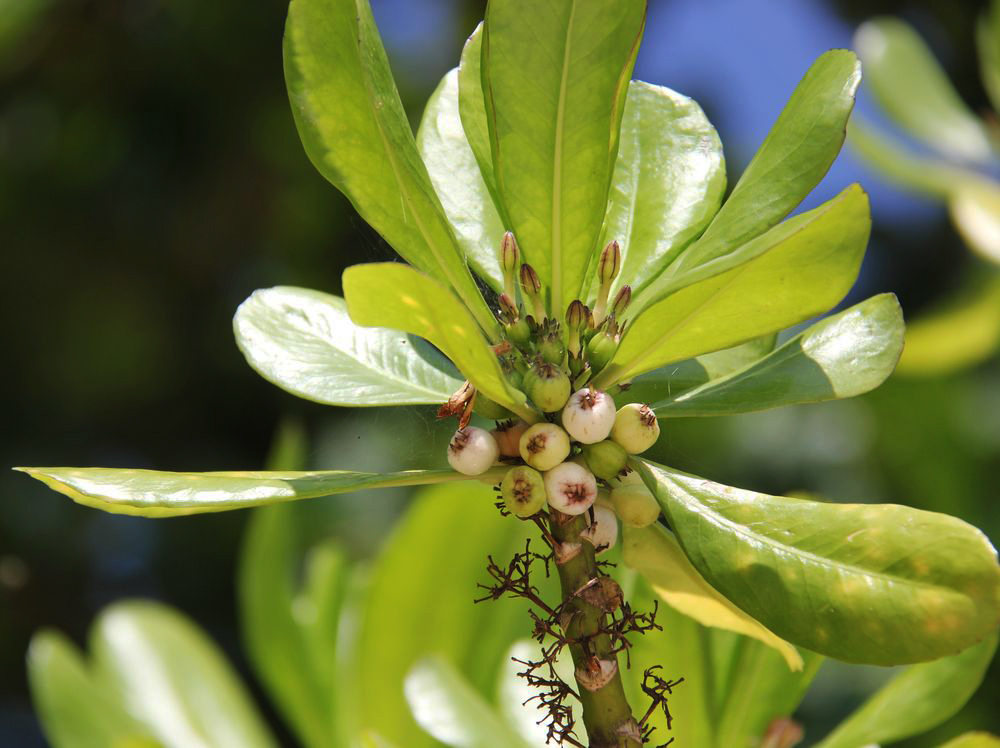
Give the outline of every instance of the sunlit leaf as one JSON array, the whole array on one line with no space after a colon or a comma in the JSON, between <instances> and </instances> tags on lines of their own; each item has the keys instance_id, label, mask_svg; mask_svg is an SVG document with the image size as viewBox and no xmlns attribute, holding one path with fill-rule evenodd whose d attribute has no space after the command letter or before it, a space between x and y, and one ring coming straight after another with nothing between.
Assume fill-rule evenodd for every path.
<instances>
[{"instance_id":1,"label":"sunlit leaf","mask_svg":"<svg viewBox=\"0 0 1000 748\"><path fill-rule=\"evenodd\" d=\"M285 74L292 109L303 145L316 168L351 200L358 212L403 258L454 288L487 333L495 334L498 328L470 273L419 155L367 0L293 0L289 7L284 46Z\"/></svg>"},{"instance_id":2,"label":"sunlit leaf","mask_svg":"<svg viewBox=\"0 0 1000 748\"><path fill-rule=\"evenodd\" d=\"M973 161L984 161L991 157L991 149L989 139L982 125L958 94L920 36L904 21L890 17L878 17L861 25L855 36L855 47L864 64L867 87L888 115L910 134L943 153L955 158Z\"/></svg>"},{"instance_id":3,"label":"sunlit leaf","mask_svg":"<svg viewBox=\"0 0 1000 748\"><path fill-rule=\"evenodd\" d=\"M485 396L517 413L530 422L538 419L526 405L524 395L509 385L502 372L497 358L476 326L475 322L460 302L436 281L403 264L397 263L354 265L344 272L343 283L348 309L352 320L359 325L395 328L418 335L436 345Z\"/></svg>"},{"instance_id":4,"label":"sunlit leaf","mask_svg":"<svg viewBox=\"0 0 1000 748\"><path fill-rule=\"evenodd\" d=\"M959 652L992 633L1000 616L1000 572L995 551L982 532L956 518L897 505L832 504L767 495L729 487L650 463L640 463L640 474L659 501L688 558L713 587L784 640L851 663L898 664L926 661Z\"/></svg>"},{"instance_id":5,"label":"sunlit leaf","mask_svg":"<svg viewBox=\"0 0 1000 748\"><path fill-rule=\"evenodd\" d=\"M482 79L482 49L483 23L481 22L470 36L463 48L459 68L459 106L461 121L468 142L480 169L480 175L498 210L502 209L498 194L493 166L493 160Z\"/></svg>"},{"instance_id":6,"label":"sunlit leaf","mask_svg":"<svg viewBox=\"0 0 1000 748\"><path fill-rule=\"evenodd\" d=\"M234 330L237 343L250 365L266 379L295 395L326 404L337 405L396 405L444 402L462 383L450 362L427 343L395 330L357 326L349 318L344 299L313 290L289 287L256 290L238 309L234 319Z\"/></svg>"},{"instance_id":7,"label":"sunlit leaf","mask_svg":"<svg viewBox=\"0 0 1000 748\"><path fill-rule=\"evenodd\" d=\"M1000 738L990 734L982 732L969 732L955 738L940 746L940 748L1000 748Z\"/></svg>"},{"instance_id":8,"label":"sunlit leaf","mask_svg":"<svg viewBox=\"0 0 1000 748\"><path fill-rule=\"evenodd\" d=\"M902 313L894 294L882 294L818 322L759 360L734 372L677 395L669 395L652 404L659 416L684 415L706 416L749 412L786 405L817 402L861 394L877 387L892 373L902 351L904 327Z\"/></svg>"},{"instance_id":9,"label":"sunlit leaf","mask_svg":"<svg viewBox=\"0 0 1000 748\"><path fill-rule=\"evenodd\" d=\"M417 134L418 149L429 173L430 178L465 256L474 270L496 290L502 289L502 276L499 264L498 249L504 228L465 133L459 111L459 71L455 69L446 74L428 101Z\"/></svg>"},{"instance_id":10,"label":"sunlit leaf","mask_svg":"<svg viewBox=\"0 0 1000 748\"><path fill-rule=\"evenodd\" d=\"M891 743L928 731L958 712L978 688L997 647L997 635L995 631L981 643L953 656L908 667L889 681L848 717L827 737L818 744L816 748L855 748L860 745Z\"/></svg>"},{"instance_id":11,"label":"sunlit leaf","mask_svg":"<svg viewBox=\"0 0 1000 748\"><path fill-rule=\"evenodd\" d=\"M787 327L827 310L843 298L855 281L870 229L867 195L855 184L821 207L786 221L740 249L733 257L741 257L740 264L715 274L710 263L701 267L689 286L679 289L641 314L628 329L612 362L595 380L596 386L604 386L704 353L725 348ZM732 258L722 258L727 265Z\"/></svg>"},{"instance_id":12,"label":"sunlit leaf","mask_svg":"<svg viewBox=\"0 0 1000 748\"><path fill-rule=\"evenodd\" d=\"M995 183L983 183L969 185L957 190L949 199L949 209L953 221L968 246L992 263L1000 265L1000 187Z\"/></svg>"},{"instance_id":13,"label":"sunlit leaf","mask_svg":"<svg viewBox=\"0 0 1000 748\"><path fill-rule=\"evenodd\" d=\"M543 283L551 290L550 308L560 315L579 293L599 238L618 144L618 134L629 80L643 27L646 1L622 0L613 4L568 0L553 0L543 3L521 1L487 4L483 43L483 77L494 169L500 200L527 261L535 267Z\"/></svg>"},{"instance_id":14,"label":"sunlit leaf","mask_svg":"<svg viewBox=\"0 0 1000 748\"><path fill-rule=\"evenodd\" d=\"M419 485L469 480L468 476L448 470L418 470L379 474L332 470L326 471L247 471L184 473L135 469L89 468L17 468L81 504L111 512L152 517L174 516L252 507L374 488ZM503 475L501 468L478 477L484 480L497 482Z\"/></svg>"}]
</instances>

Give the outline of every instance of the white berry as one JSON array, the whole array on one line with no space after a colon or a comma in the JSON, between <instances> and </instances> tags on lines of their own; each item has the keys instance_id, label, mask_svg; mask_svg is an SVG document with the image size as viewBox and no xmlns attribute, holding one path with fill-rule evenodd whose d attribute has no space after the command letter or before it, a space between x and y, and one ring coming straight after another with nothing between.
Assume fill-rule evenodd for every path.
<instances>
[{"instance_id":1,"label":"white berry","mask_svg":"<svg viewBox=\"0 0 1000 748\"><path fill-rule=\"evenodd\" d=\"M597 495L596 478L587 469L574 462L564 462L545 472L544 481L549 505L554 509L567 515L578 515L588 510L595 502Z\"/></svg>"},{"instance_id":2,"label":"white berry","mask_svg":"<svg viewBox=\"0 0 1000 748\"><path fill-rule=\"evenodd\" d=\"M522 434L519 443L519 451L522 458L527 464L539 471L549 470L563 462L570 453L570 441L565 431L555 424L543 422L531 426Z\"/></svg>"},{"instance_id":3,"label":"white berry","mask_svg":"<svg viewBox=\"0 0 1000 748\"><path fill-rule=\"evenodd\" d=\"M481 474L491 467L496 461L499 455L499 448L495 439L489 432L477 427L469 426L455 432L448 446L448 461L451 467L458 472L472 476Z\"/></svg>"},{"instance_id":4,"label":"white berry","mask_svg":"<svg viewBox=\"0 0 1000 748\"><path fill-rule=\"evenodd\" d=\"M600 555L616 545L618 534L618 522L614 511L600 503L593 506L594 519L587 529L581 532L580 536L592 544Z\"/></svg>"},{"instance_id":5,"label":"white berry","mask_svg":"<svg viewBox=\"0 0 1000 748\"><path fill-rule=\"evenodd\" d=\"M577 391L571 395L562 412L563 427L572 438L584 444L594 444L607 438L615 422L615 405L613 399L605 392L587 387Z\"/></svg>"},{"instance_id":6,"label":"white berry","mask_svg":"<svg viewBox=\"0 0 1000 748\"><path fill-rule=\"evenodd\" d=\"M650 448L658 439L660 432L660 428L653 410L647 405L639 403L629 403L618 410L611 433L611 438L625 449L629 454L639 454Z\"/></svg>"}]
</instances>

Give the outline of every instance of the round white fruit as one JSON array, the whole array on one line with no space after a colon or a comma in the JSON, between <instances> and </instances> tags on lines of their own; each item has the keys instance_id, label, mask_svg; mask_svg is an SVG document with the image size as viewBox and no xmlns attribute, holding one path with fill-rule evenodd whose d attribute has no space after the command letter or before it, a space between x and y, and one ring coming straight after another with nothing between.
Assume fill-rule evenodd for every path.
<instances>
[{"instance_id":1,"label":"round white fruit","mask_svg":"<svg viewBox=\"0 0 1000 748\"><path fill-rule=\"evenodd\" d=\"M564 461L570 452L570 444L569 437L563 429L553 423L543 422L530 426L521 436L519 442L519 453L523 460L529 465L537 470L542 471L550 470Z\"/></svg>"},{"instance_id":2,"label":"round white fruit","mask_svg":"<svg viewBox=\"0 0 1000 748\"><path fill-rule=\"evenodd\" d=\"M597 495L596 479L590 471L575 462L563 462L543 474L548 504L554 509L567 515L578 515L588 510L595 502Z\"/></svg>"},{"instance_id":3,"label":"round white fruit","mask_svg":"<svg viewBox=\"0 0 1000 748\"><path fill-rule=\"evenodd\" d=\"M616 544L618 536L618 521L614 511L603 504L597 503L594 507L594 519L588 528L581 533L581 537L591 543L597 551L598 555L610 549Z\"/></svg>"},{"instance_id":4,"label":"round white fruit","mask_svg":"<svg viewBox=\"0 0 1000 748\"><path fill-rule=\"evenodd\" d=\"M486 471L497 461L499 454L499 447L493 436L486 430L473 426L469 426L455 432L448 446L448 461L451 467L458 472L472 476L479 475Z\"/></svg>"},{"instance_id":5,"label":"round white fruit","mask_svg":"<svg viewBox=\"0 0 1000 748\"><path fill-rule=\"evenodd\" d=\"M604 440L610 435L616 417L614 400L605 392L587 387L572 394L562 410L562 423L567 433L575 440L584 444L593 444Z\"/></svg>"}]
</instances>

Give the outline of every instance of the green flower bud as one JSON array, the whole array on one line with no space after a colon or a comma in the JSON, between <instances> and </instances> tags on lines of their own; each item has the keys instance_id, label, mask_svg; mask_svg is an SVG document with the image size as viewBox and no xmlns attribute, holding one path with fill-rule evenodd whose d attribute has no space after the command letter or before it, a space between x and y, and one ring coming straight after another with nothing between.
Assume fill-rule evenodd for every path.
<instances>
[{"instance_id":1,"label":"green flower bud","mask_svg":"<svg viewBox=\"0 0 1000 748\"><path fill-rule=\"evenodd\" d=\"M625 450L618 444L610 440L605 440L597 443L585 445L583 451L588 467L596 476L605 480L612 480L625 468L627 457Z\"/></svg>"},{"instance_id":2,"label":"green flower bud","mask_svg":"<svg viewBox=\"0 0 1000 748\"><path fill-rule=\"evenodd\" d=\"M641 403L631 403L624 406L617 411L614 425L611 431L611 438L625 449L629 454L640 454L655 444L660 434L660 429L655 414L649 406Z\"/></svg>"},{"instance_id":3,"label":"green flower bud","mask_svg":"<svg viewBox=\"0 0 1000 748\"><path fill-rule=\"evenodd\" d=\"M602 391L587 387L576 391L570 396L562 411L562 423L568 434L575 440L585 444L594 444L607 438L615 421L615 405L611 396Z\"/></svg>"},{"instance_id":4,"label":"green flower bud","mask_svg":"<svg viewBox=\"0 0 1000 748\"><path fill-rule=\"evenodd\" d=\"M537 470L543 471L550 470L564 461L570 452L570 444L569 437L561 428L554 424L546 422L542 422L531 426L525 430L519 441L519 454L526 463Z\"/></svg>"},{"instance_id":5,"label":"green flower bud","mask_svg":"<svg viewBox=\"0 0 1000 748\"><path fill-rule=\"evenodd\" d=\"M529 517L542 509L546 502L546 494L543 477L539 472L528 466L517 466L508 471L501 483L501 495L508 510L517 517Z\"/></svg>"},{"instance_id":6,"label":"green flower bud","mask_svg":"<svg viewBox=\"0 0 1000 748\"><path fill-rule=\"evenodd\" d=\"M533 367L525 375L523 381L524 391L533 403L544 412L554 412L563 407L569 397L570 391L570 384L568 376L558 368L548 363L542 363Z\"/></svg>"},{"instance_id":7,"label":"green flower bud","mask_svg":"<svg viewBox=\"0 0 1000 748\"><path fill-rule=\"evenodd\" d=\"M535 270L525 262L520 269L520 283L524 299L531 302L536 322L540 323L547 317L541 295L541 285L540 280Z\"/></svg>"},{"instance_id":8,"label":"green flower bud","mask_svg":"<svg viewBox=\"0 0 1000 748\"><path fill-rule=\"evenodd\" d=\"M480 428L471 426L458 430L451 439L448 448L448 461L451 467L458 472L472 476L481 474L491 467L498 458L499 450L497 443L490 433Z\"/></svg>"},{"instance_id":9,"label":"green flower bud","mask_svg":"<svg viewBox=\"0 0 1000 748\"><path fill-rule=\"evenodd\" d=\"M616 513L626 526L637 528L645 527L656 522L660 514L660 506L655 498L646 487L639 475L633 471L624 478L613 481L610 499Z\"/></svg>"},{"instance_id":10,"label":"green flower bud","mask_svg":"<svg viewBox=\"0 0 1000 748\"><path fill-rule=\"evenodd\" d=\"M588 470L573 462L564 462L555 466L544 474L544 481L549 505L554 509L564 514L577 515L586 512L595 502L597 495L597 487L595 478Z\"/></svg>"},{"instance_id":11,"label":"green flower bud","mask_svg":"<svg viewBox=\"0 0 1000 748\"><path fill-rule=\"evenodd\" d=\"M511 231L506 231L502 237L500 249L500 264L505 277L508 273L513 276L518 267L520 256L519 248L515 238Z\"/></svg>"},{"instance_id":12,"label":"green flower bud","mask_svg":"<svg viewBox=\"0 0 1000 748\"><path fill-rule=\"evenodd\" d=\"M606 245L601 254L598 270L598 277L599 281L602 285L609 284L617 277L620 270L621 262L621 251L619 241L613 240Z\"/></svg>"},{"instance_id":13,"label":"green flower bud","mask_svg":"<svg viewBox=\"0 0 1000 748\"><path fill-rule=\"evenodd\" d=\"M627 309L631 301L632 295L632 290L630 285L626 284L618 291L612 304L612 313L617 319L622 319L624 313Z\"/></svg>"}]
</instances>

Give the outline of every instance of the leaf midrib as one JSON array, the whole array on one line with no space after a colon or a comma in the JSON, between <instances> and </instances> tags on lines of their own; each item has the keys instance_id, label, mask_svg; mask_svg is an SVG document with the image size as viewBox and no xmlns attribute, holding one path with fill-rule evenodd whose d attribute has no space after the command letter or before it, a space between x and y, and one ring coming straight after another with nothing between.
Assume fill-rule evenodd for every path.
<instances>
[{"instance_id":1,"label":"leaf midrib","mask_svg":"<svg viewBox=\"0 0 1000 748\"><path fill-rule=\"evenodd\" d=\"M562 201L562 164L565 121L566 96L568 84L572 34L577 2L572 0L567 24L556 116L553 162L551 249L552 294L550 312L557 316L562 306L561 288L562 284L562 227L561 223Z\"/></svg>"}]
</instances>

